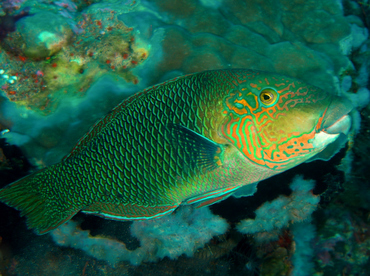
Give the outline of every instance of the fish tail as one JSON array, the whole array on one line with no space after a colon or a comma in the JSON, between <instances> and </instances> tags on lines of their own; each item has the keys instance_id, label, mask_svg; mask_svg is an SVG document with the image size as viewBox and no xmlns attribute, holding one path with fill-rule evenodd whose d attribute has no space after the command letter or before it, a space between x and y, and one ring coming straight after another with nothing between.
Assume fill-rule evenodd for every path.
<instances>
[{"instance_id":1,"label":"fish tail","mask_svg":"<svg viewBox=\"0 0 370 276\"><path fill-rule=\"evenodd\" d=\"M28 228L34 228L37 234L44 234L56 228L60 225L68 220L79 211L78 210L74 210L64 205L63 202L58 202L57 197L52 197L48 196L49 188L52 187L52 179L51 179L45 175L51 176L45 172L50 169L50 167L41 170L35 173L25 177L7 186L0 190L0 201L20 211L21 211L21 216L25 216L26 218Z\"/></svg>"}]
</instances>

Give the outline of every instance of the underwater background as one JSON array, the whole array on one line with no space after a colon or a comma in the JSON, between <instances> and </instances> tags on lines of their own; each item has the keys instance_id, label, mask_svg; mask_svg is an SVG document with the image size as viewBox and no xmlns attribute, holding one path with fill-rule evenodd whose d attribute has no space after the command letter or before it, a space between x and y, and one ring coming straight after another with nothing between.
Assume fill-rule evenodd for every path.
<instances>
[{"instance_id":1,"label":"underwater background","mask_svg":"<svg viewBox=\"0 0 370 276\"><path fill-rule=\"evenodd\" d=\"M238 198L232 197L209 207L195 209L191 206L181 207L172 214L159 219L131 222L117 222L79 213L70 221L48 234L40 236L27 229L25 221L16 209L0 204L0 275L303 275L370 275L370 118L369 95L370 45L368 30L370 21L370 0L145 0L139 1L121 0L1 0L0 9L0 188L43 167L59 162L94 123L127 97L149 86L181 75L213 69L244 68L275 72L301 79L330 93L351 99L357 110L353 120L356 133L339 153L329 160L306 163L259 183L257 193L251 197Z\"/></svg>"}]
</instances>

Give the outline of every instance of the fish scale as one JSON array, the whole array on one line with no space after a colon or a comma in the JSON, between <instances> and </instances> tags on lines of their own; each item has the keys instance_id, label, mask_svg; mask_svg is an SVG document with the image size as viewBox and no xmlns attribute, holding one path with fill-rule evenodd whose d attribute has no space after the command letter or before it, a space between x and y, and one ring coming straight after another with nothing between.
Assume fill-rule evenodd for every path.
<instances>
[{"instance_id":1,"label":"fish scale","mask_svg":"<svg viewBox=\"0 0 370 276\"><path fill-rule=\"evenodd\" d=\"M79 211L117 220L151 219L169 214L182 204L196 204L200 207L212 204L224 199L243 186L253 184L302 163L324 150L325 146L335 140L332 136L323 134L320 128L328 113L333 122L347 114L349 110L335 108L335 105L343 105L343 101L320 90L295 79L267 72L239 69L209 71L183 76L146 89L125 100L91 128L78 142L74 149L59 163L34 173L7 186L0 190L0 201L18 209L27 219L27 224L39 234L43 234L66 222ZM315 139L325 139L317 143L313 146ZM294 97L294 106L289 104ZM310 118L303 123L301 118Z\"/></svg>"}]
</instances>

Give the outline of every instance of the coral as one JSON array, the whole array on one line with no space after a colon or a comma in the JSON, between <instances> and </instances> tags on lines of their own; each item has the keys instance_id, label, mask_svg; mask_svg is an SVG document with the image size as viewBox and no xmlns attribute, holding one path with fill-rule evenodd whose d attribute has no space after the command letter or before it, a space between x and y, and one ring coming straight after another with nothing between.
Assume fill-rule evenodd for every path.
<instances>
[{"instance_id":1,"label":"coral","mask_svg":"<svg viewBox=\"0 0 370 276\"><path fill-rule=\"evenodd\" d=\"M52 55L60 51L63 47L67 45L71 39L72 35L72 31L70 27L63 17L50 12L40 12L31 16L27 16L21 19L16 22L16 31L7 36L4 40L2 44L8 51L12 51L19 55L35 58L44 58Z\"/></svg>"},{"instance_id":2,"label":"coral","mask_svg":"<svg viewBox=\"0 0 370 276\"><path fill-rule=\"evenodd\" d=\"M93 237L89 235L89 231L85 231L78 229L78 223L73 221L69 221L63 225L52 232L51 235L53 239L58 245L63 246L71 247L82 250L88 254L100 260L104 260L108 261L111 265L115 265L119 261L129 261L131 258L132 252L126 249L125 244L116 240L111 239L103 237Z\"/></svg>"},{"instance_id":3,"label":"coral","mask_svg":"<svg viewBox=\"0 0 370 276\"><path fill-rule=\"evenodd\" d=\"M260 272L258 275L266 276L285 275L291 275L290 272L291 268L289 262L286 260L289 260L289 251L285 248L281 247L277 247L271 252L266 256L261 265Z\"/></svg>"},{"instance_id":4,"label":"coral","mask_svg":"<svg viewBox=\"0 0 370 276\"><path fill-rule=\"evenodd\" d=\"M135 221L131 228L132 234L140 240L141 246L145 246L151 248L152 252L156 252L155 258L151 257L148 259L153 260L157 258L168 257L172 259L176 258L182 254L192 257L194 251L200 248L214 236L224 234L229 226L225 220L212 214L208 208L192 209L195 207L187 206L182 208L169 218L164 217L163 219L153 221L149 220Z\"/></svg>"},{"instance_id":5,"label":"coral","mask_svg":"<svg viewBox=\"0 0 370 276\"><path fill-rule=\"evenodd\" d=\"M135 84L139 83L138 78L132 73L132 69L141 64L148 56L148 52L145 48L137 46L132 28L127 28L121 21L117 20L117 16L108 9L98 14L87 11L82 15L75 15L75 19L78 23L71 24L80 31L73 35L67 19L55 13L42 11L17 22L17 30L2 42L2 46L9 51L0 52L0 59L4 61L4 65L3 84L4 93L10 101L15 102L18 108L23 105L28 109L44 114L48 114L52 112L58 107L61 100L78 94L80 98L92 84L101 77L108 74L113 74ZM67 8L73 4L64 3L63 8ZM72 11L76 10L72 7Z\"/></svg>"},{"instance_id":6,"label":"coral","mask_svg":"<svg viewBox=\"0 0 370 276\"><path fill-rule=\"evenodd\" d=\"M24 1L25 3L25 0L3 0L1 4L1 8L7 10L11 10L13 9L18 10L21 6Z\"/></svg>"},{"instance_id":7,"label":"coral","mask_svg":"<svg viewBox=\"0 0 370 276\"><path fill-rule=\"evenodd\" d=\"M0 79L1 83L0 84L2 88L3 89L7 89L4 87L6 87L10 84L14 84L17 80L18 79L16 75L10 76L7 74L6 74L5 70L1 69L0 70Z\"/></svg>"},{"instance_id":8,"label":"coral","mask_svg":"<svg viewBox=\"0 0 370 276\"><path fill-rule=\"evenodd\" d=\"M370 228L367 221L369 212L358 209L349 208L340 201L335 200L325 209L320 210L317 217L321 221L317 225L317 234L315 240L311 245L315 258L313 259L316 264L316 271L324 275L335 275L343 273L349 275L358 275L367 274L370 250ZM350 196L346 192L343 196Z\"/></svg>"},{"instance_id":9,"label":"coral","mask_svg":"<svg viewBox=\"0 0 370 276\"><path fill-rule=\"evenodd\" d=\"M312 275L314 266L312 260L314 256L314 251L312 245L314 238L316 237L315 226L309 222L301 222L292 225L291 229L294 240L294 254L292 258L293 269L291 273L292 276L308 276Z\"/></svg>"},{"instance_id":10,"label":"coral","mask_svg":"<svg viewBox=\"0 0 370 276\"><path fill-rule=\"evenodd\" d=\"M224 234L229 227L225 220L212 214L208 208L195 209L189 206L181 208L172 214L163 218L153 220L135 221L131 227L131 234L140 240L140 247L134 250L128 250L123 242L104 237L93 237L89 235L89 231L85 231L78 229L78 223L71 221L66 223L55 230L51 234L54 240L58 245L71 247L82 250L91 256L100 260L104 260L114 265L121 261L128 261L132 264L137 265L144 261L153 261L167 257L171 259L175 259L184 254L189 257L193 256L194 252L198 249L203 247L213 236Z\"/></svg>"},{"instance_id":11,"label":"coral","mask_svg":"<svg viewBox=\"0 0 370 276\"><path fill-rule=\"evenodd\" d=\"M256 219L246 219L241 221L237 226L238 231L245 234L254 234L255 238L260 241L268 241L277 239L281 231L281 229L286 227L290 224L310 220L312 212L316 209L319 202L319 196L313 194L312 189L314 188L315 182L311 180L304 180L302 176L296 176L290 186L292 193L289 197L282 195L270 202L266 202L255 211L256 215Z\"/></svg>"},{"instance_id":12,"label":"coral","mask_svg":"<svg viewBox=\"0 0 370 276\"><path fill-rule=\"evenodd\" d=\"M29 15L29 9L27 8L24 9L15 14L11 14L11 12L14 8L19 7L15 5L11 9L10 7L2 9L1 6L1 2L0 4L0 42L4 40L6 38L8 34L15 31L16 29L15 25L17 21ZM18 3L22 3L21 1Z\"/></svg>"},{"instance_id":13,"label":"coral","mask_svg":"<svg viewBox=\"0 0 370 276\"><path fill-rule=\"evenodd\" d=\"M344 238L338 233L332 237L330 237L326 239L322 239L315 244L316 252L320 266L333 265L333 261L331 259L332 251L334 254L335 248L338 242L343 242Z\"/></svg>"}]
</instances>

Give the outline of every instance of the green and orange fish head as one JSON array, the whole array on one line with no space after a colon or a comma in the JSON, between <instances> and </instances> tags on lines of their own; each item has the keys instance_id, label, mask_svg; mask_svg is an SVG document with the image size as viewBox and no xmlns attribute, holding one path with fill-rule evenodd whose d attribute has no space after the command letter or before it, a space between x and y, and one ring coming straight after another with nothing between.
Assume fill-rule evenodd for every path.
<instances>
[{"instance_id":1,"label":"green and orange fish head","mask_svg":"<svg viewBox=\"0 0 370 276\"><path fill-rule=\"evenodd\" d=\"M347 135L351 127L351 120L348 114L354 108L348 100L329 94L318 88L304 83L296 79L268 73L260 77L255 77L252 81L239 84L236 89L231 91L224 101L224 112L226 116L219 132L224 137L232 144L236 146L248 160L256 164L272 169L278 173L284 171L310 159L325 149L329 144L334 142L338 137ZM330 157L334 154L329 153Z\"/></svg>"}]
</instances>

